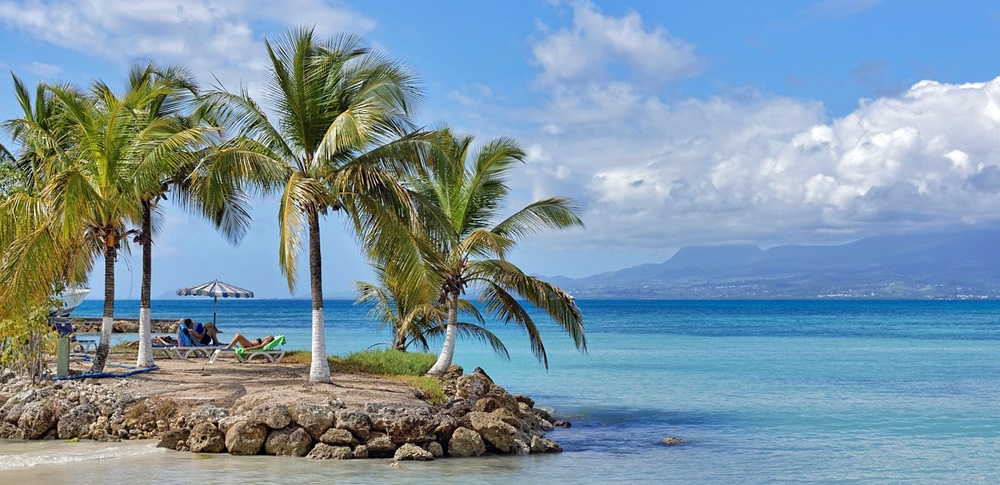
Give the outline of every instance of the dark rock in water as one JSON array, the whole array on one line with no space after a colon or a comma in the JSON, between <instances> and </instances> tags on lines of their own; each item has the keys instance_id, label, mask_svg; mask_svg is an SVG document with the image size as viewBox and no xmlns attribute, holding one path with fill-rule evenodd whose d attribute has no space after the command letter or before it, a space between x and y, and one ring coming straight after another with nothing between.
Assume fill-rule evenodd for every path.
<instances>
[{"instance_id":1,"label":"dark rock in water","mask_svg":"<svg viewBox=\"0 0 1000 485\"><path fill-rule=\"evenodd\" d=\"M552 421L552 425L556 427L561 427L568 428L572 426L571 422L561 420L557 420L553 422Z\"/></svg>"},{"instance_id":2,"label":"dark rock in water","mask_svg":"<svg viewBox=\"0 0 1000 485\"><path fill-rule=\"evenodd\" d=\"M679 445L685 443L685 441L681 439L676 437L671 436L661 440L661 443L665 445L672 446Z\"/></svg>"},{"instance_id":3,"label":"dark rock in water","mask_svg":"<svg viewBox=\"0 0 1000 485\"><path fill-rule=\"evenodd\" d=\"M429 451L434 458L443 458L444 454L443 446L439 442L435 441L432 441L421 447Z\"/></svg>"},{"instance_id":4,"label":"dark rock in water","mask_svg":"<svg viewBox=\"0 0 1000 485\"><path fill-rule=\"evenodd\" d=\"M532 453L560 453L563 451L562 447L558 443L551 439L537 436L533 436L530 447Z\"/></svg>"}]
</instances>

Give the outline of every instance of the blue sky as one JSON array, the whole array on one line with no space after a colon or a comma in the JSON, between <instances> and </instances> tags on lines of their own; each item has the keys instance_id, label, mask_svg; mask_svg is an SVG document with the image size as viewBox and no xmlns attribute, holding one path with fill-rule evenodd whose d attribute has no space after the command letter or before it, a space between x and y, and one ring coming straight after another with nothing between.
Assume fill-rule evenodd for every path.
<instances>
[{"instance_id":1,"label":"blue sky","mask_svg":"<svg viewBox=\"0 0 1000 485\"><path fill-rule=\"evenodd\" d=\"M554 194L576 199L587 229L541 235L524 243L511 259L531 273L580 277L642 263L665 261L681 246L747 243L768 247L779 244L836 244L878 234L996 226L1000 209L1000 1L927 2L862 0L665 2L659 1L400 1L322 2L317 0L212 2L194 0L61 2L8 0L0 4L0 66L29 82L64 81L83 85L96 78L119 86L130 61L149 58L188 66L207 87L216 77L233 91L241 84L258 93L265 66L263 42L299 25L314 25L323 36L347 31L362 34L378 49L418 71L427 98L416 121L431 128L447 124L480 140L501 136L516 137L528 153L526 164L514 176L512 206ZM277 265L276 203L262 199L254 205L252 233L234 249L203 222L166 204L154 252L153 297L168 297L177 288L217 278L254 290L260 298L308 297L306 273L291 296ZM341 219L331 216L323 224L325 294L349 296L352 281L371 277ZM119 260L116 293L121 298L139 298L139 253ZM0 119L17 117L9 78L0 76ZM93 297L101 294L102 277L92 277Z\"/></svg>"}]
</instances>

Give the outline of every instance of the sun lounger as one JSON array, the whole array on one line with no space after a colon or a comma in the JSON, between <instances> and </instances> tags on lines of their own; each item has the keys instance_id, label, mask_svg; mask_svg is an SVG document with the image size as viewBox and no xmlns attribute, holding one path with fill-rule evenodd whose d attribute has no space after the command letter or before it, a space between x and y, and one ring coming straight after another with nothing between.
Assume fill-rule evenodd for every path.
<instances>
[{"instance_id":1,"label":"sun lounger","mask_svg":"<svg viewBox=\"0 0 1000 485\"><path fill-rule=\"evenodd\" d=\"M179 343L171 348L173 355L185 360L191 357L210 357L213 352L221 348L220 346L206 345L201 345L192 337L188 328L182 325L178 330L177 338Z\"/></svg>"},{"instance_id":2,"label":"sun lounger","mask_svg":"<svg viewBox=\"0 0 1000 485\"><path fill-rule=\"evenodd\" d=\"M98 342L94 339L81 339L76 336L71 321L67 318L55 317L50 320L52 325L60 337L68 337L70 343L69 350L72 352L77 349L84 354L92 351L96 351Z\"/></svg>"},{"instance_id":3,"label":"sun lounger","mask_svg":"<svg viewBox=\"0 0 1000 485\"><path fill-rule=\"evenodd\" d=\"M209 363L214 363L217 358L222 355L234 355L240 363L247 363L256 358L265 358L272 363L278 363L285 356L285 351L277 347L282 346L286 341L284 335L277 335L273 340L259 349L246 349L239 347L228 349L217 349L209 359Z\"/></svg>"}]
</instances>

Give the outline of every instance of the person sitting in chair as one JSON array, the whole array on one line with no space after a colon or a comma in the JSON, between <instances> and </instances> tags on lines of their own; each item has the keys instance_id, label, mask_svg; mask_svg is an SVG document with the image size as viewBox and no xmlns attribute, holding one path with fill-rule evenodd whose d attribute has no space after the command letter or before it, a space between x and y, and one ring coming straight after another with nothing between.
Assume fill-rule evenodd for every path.
<instances>
[{"instance_id":1,"label":"person sitting in chair","mask_svg":"<svg viewBox=\"0 0 1000 485\"><path fill-rule=\"evenodd\" d=\"M195 323L189 318L185 318L183 323L189 330L192 338L200 345L213 345L218 346L222 345L217 339L217 335L218 331L214 323L209 323L204 324L200 323Z\"/></svg>"},{"instance_id":2,"label":"person sitting in chair","mask_svg":"<svg viewBox=\"0 0 1000 485\"><path fill-rule=\"evenodd\" d=\"M261 338L250 340L239 333L236 333L229 345L224 348L227 349L233 349L238 344L246 350L252 350L259 349L263 347L274 340L274 336L271 335Z\"/></svg>"}]
</instances>

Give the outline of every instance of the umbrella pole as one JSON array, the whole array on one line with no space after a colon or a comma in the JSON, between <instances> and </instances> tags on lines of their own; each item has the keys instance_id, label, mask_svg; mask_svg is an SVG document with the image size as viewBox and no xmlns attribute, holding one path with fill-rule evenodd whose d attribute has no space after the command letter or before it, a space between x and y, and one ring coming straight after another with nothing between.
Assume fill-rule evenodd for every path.
<instances>
[{"instance_id":1,"label":"umbrella pole","mask_svg":"<svg viewBox=\"0 0 1000 485\"><path fill-rule=\"evenodd\" d=\"M216 314L217 300L217 296L214 297L213 308L213 326L216 325Z\"/></svg>"}]
</instances>

